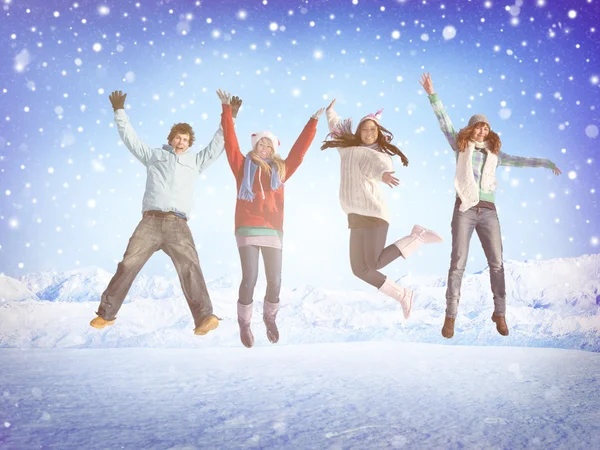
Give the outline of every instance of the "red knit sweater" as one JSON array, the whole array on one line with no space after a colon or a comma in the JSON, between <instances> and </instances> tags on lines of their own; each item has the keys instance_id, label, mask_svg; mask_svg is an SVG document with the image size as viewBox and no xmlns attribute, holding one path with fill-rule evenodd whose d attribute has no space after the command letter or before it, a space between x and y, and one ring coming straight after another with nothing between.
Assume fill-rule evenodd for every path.
<instances>
[{"instance_id":1,"label":"red knit sweater","mask_svg":"<svg viewBox=\"0 0 600 450\"><path fill-rule=\"evenodd\" d=\"M266 227L283 232L284 204L284 185L275 191L270 188L271 183L269 174L261 173L261 181L265 199L263 199L259 182L259 171L257 171L253 183L253 191L256 195L253 202L237 199L235 215L235 228L244 227ZM236 196L240 189L243 179L243 171L245 156L241 153L234 127L230 105L223 104L223 109L221 122L224 133L225 149L228 161L236 180L237 187ZM288 181L301 163L305 154L313 141L316 131L317 120L310 118L285 160L286 172L286 179L281 182Z\"/></svg>"}]
</instances>

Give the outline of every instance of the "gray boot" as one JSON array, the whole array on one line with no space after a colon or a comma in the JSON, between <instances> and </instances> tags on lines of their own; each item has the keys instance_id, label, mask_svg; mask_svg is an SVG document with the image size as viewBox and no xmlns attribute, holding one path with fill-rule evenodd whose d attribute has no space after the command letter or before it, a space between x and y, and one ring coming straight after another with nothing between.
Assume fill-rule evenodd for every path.
<instances>
[{"instance_id":1,"label":"gray boot","mask_svg":"<svg viewBox=\"0 0 600 450\"><path fill-rule=\"evenodd\" d=\"M251 321L253 310L253 304L246 305L242 304L238 301L237 304L237 308L238 322L240 330L240 337L241 341L245 347L250 348L254 345L254 337L250 328Z\"/></svg>"},{"instance_id":2,"label":"gray boot","mask_svg":"<svg viewBox=\"0 0 600 450\"><path fill-rule=\"evenodd\" d=\"M276 323L276 316L278 312L279 307L279 303L272 303L265 300L264 303L263 315L263 319L267 329L267 337L271 343L277 343L279 339L279 334L278 329Z\"/></svg>"}]
</instances>

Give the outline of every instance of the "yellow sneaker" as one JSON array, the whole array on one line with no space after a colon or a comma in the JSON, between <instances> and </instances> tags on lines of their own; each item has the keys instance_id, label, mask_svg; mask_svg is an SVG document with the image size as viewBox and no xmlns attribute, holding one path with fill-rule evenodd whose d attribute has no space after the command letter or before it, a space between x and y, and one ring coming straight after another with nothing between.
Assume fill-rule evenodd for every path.
<instances>
[{"instance_id":1,"label":"yellow sneaker","mask_svg":"<svg viewBox=\"0 0 600 450\"><path fill-rule=\"evenodd\" d=\"M98 329L102 329L106 327L114 324L115 320L108 321L99 316L95 317L90 323L90 327L91 326Z\"/></svg>"},{"instance_id":2,"label":"yellow sneaker","mask_svg":"<svg viewBox=\"0 0 600 450\"><path fill-rule=\"evenodd\" d=\"M194 335L206 335L208 332L217 328L219 324L219 319L215 315L211 314L211 315L207 317L201 322L199 326L194 329Z\"/></svg>"}]
</instances>

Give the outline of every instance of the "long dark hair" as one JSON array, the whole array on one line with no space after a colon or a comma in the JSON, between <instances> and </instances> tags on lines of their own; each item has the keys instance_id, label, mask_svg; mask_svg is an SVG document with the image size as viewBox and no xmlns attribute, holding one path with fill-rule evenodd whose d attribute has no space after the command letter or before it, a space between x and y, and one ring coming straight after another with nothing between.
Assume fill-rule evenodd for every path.
<instances>
[{"instance_id":1,"label":"long dark hair","mask_svg":"<svg viewBox=\"0 0 600 450\"><path fill-rule=\"evenodd\" d=\"M364 146L360 137L360 129L363 123L368 120L372 120L378 128L377 144L383 152L391 156L396 155L400 157L404 166L408 166L408 160L398 147L392 144L393 136L391 132L374 120L367 119L360 123L355 133L351 132L351 119L346 119L339 124L336 130L332 131L327 137L331 139L323 141L322 150L329 148L343 148L357 146Z\"/></svg>"}]
</instances>

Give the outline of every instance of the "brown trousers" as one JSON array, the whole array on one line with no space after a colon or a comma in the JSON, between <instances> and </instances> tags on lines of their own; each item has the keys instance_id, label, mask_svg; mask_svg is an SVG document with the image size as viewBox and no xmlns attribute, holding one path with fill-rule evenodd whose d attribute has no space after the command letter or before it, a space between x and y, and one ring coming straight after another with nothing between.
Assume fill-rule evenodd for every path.
<instances>
[{"instance_id":1,"label":"brown trousers","mask_svg":"<svg viewBox=\"0 0 600 450\"><path fill-rule=\"evenodd\" d=\"M385 221L383 224L375 226L364 226L351 228L350 239L350 259L352 271L354 275L378 289L385 283L386 276L378 271L402 255L397 246L393 244L385 247L389 225Z\"/></svg>"},{"instance_id":2,"label":"brown trousers","mask_svg":"<svg viewBox=\"0 0 600 450\"><path fill-rule=\"evenodd\" d=\"M118 264L117 271L102 295L97 315L107 320L114 320L135 278L143 266L154 252L162 250L171 258L179 277L182 289L194 319L195 326L199 326L202 320L213 312L211 302L200 266L198 256L192 236L186 220L173 215L154 216L149 214L145 214L130 239L122 261Z\"/></svg>"}]
</instances>

